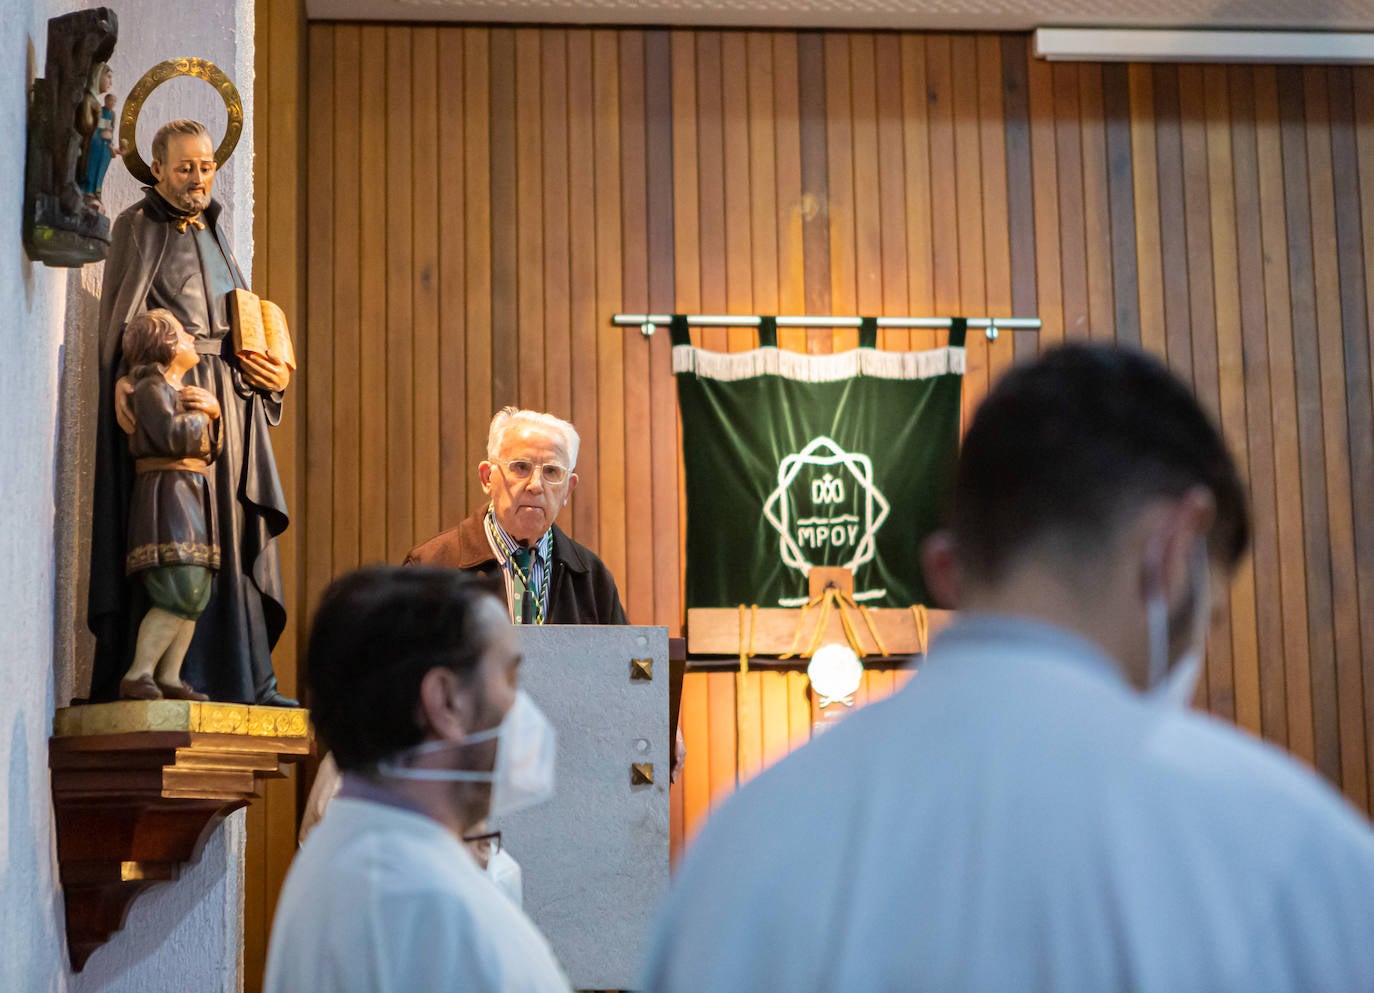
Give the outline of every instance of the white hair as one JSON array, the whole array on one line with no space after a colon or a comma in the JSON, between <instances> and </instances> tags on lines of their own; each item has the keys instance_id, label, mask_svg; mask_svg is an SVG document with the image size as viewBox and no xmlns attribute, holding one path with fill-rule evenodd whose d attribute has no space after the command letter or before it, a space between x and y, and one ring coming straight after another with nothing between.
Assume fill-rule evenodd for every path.
<instances>
[{"instance_id":1,"label":"white hair","mask_svg":"<svg viewBox=\"0 0 1374 993\"><path fill-rule=\"evenodd\" d=\"M487 444L487 458L492 461L498 456L506 431L518 426L537 427L554 433L561 437L569 463L568 469L575 468L580 446L580 436L571 423L548 413L507 406L495 414L490 425Z\"/></svg>"}]
</instances>

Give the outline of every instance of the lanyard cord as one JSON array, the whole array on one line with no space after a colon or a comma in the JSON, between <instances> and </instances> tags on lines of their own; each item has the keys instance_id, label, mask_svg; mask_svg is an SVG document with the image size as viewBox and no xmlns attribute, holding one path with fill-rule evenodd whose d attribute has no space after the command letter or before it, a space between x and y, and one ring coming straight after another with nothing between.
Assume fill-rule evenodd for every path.
<instances>
[{"instance_id":1,"label":"lanyard cord","mask_svg":"<svg viewBox=\"0 0 1374 993\"><path fill-rule=\"evenodd\" d=\"M544 621L549 577L549 568L545 569L543 596L532 582L533 568L533 560L542 537L528 549L531 555L529 572L523 569L515 559L514 550L505 539L496 524L493 510L489 508L485 521L487 532L497 545L510 568L519 579L523 587L533 597L535 608L535 624L542 625ZM513 609L518 613L521 608L521 604L516 604Z\"/></svg>"}]
</instances>

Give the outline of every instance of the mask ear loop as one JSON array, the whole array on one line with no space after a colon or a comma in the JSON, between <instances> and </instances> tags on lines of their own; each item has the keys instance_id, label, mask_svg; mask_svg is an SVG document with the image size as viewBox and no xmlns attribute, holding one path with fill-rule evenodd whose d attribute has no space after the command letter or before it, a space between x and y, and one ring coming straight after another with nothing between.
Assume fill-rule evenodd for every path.
<instances>
[{"instance_id":1,"label":"mask ear loop","mask_svg":"<svg viewBox=\"0 0 1374 993\"><path fill-rule=\"evenodd\" d=\"M491 728L471 734L458 741L436 741L424 742L406 750L391 758L378 762L376 768L381 775L393 778L428 781L460 781L483 782L492 781L495 773L461 770L416 768L403 762L403 758L412 759L442 751L475 745L499 736L501 723Z\"/></svg>"},{"instance_id":2,"label":"mask ear loop","mask_svg":"<svg viewBox=\"0 0 1374 993\"><path fill-rule=\"evenodd\" d=\"M1164 551L1167 545L1167 539L1162 533L1152 538L1146 557L1144 582L1147 614L1148 662L1147 690L1159 686L1166 677L1168 669L1169 634L1168 605L1164 590L1163 571Z\"/></svg>"}]
</instances>

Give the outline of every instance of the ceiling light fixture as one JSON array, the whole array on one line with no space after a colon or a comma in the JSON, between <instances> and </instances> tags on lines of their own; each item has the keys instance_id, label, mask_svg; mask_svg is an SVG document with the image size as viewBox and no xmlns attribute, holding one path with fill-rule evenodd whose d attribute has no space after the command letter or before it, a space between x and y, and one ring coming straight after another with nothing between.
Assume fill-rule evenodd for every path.
<instances>
[{"instance_id":1,"label":"ceiling light fixture","mask_svg":"<svg viewBox=\"0 0 1374 993\"><path fill-rule=\"evenodd\" d=\"M1034 49L1036 57L1052 61L1213 63L1282 63L1359 65L1374 64L1374 33L1346 33L1303 31L1257 31L1063 28L1039 28L1034 33Z\"/></svg>"}]
</instances>

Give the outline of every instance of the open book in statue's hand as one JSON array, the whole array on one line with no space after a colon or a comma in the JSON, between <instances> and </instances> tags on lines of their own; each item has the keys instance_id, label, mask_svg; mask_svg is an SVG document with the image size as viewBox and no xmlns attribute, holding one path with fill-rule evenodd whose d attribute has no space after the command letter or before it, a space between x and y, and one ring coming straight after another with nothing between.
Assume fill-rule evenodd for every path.
<instances>
[{"instance_id":1,"label":"open book in statue's hand","mask_svg":"<svg viewBox=\"0 0 1374 993\"><path fill-rule=\"evenodd\" d=\"M234 349L241 361L249 354L268 357L294 371L296 367L294 351L285 316L279 306L246 289L236 288L228 292L227 304L233 333Z\"/></svg>"}]
</instances>

